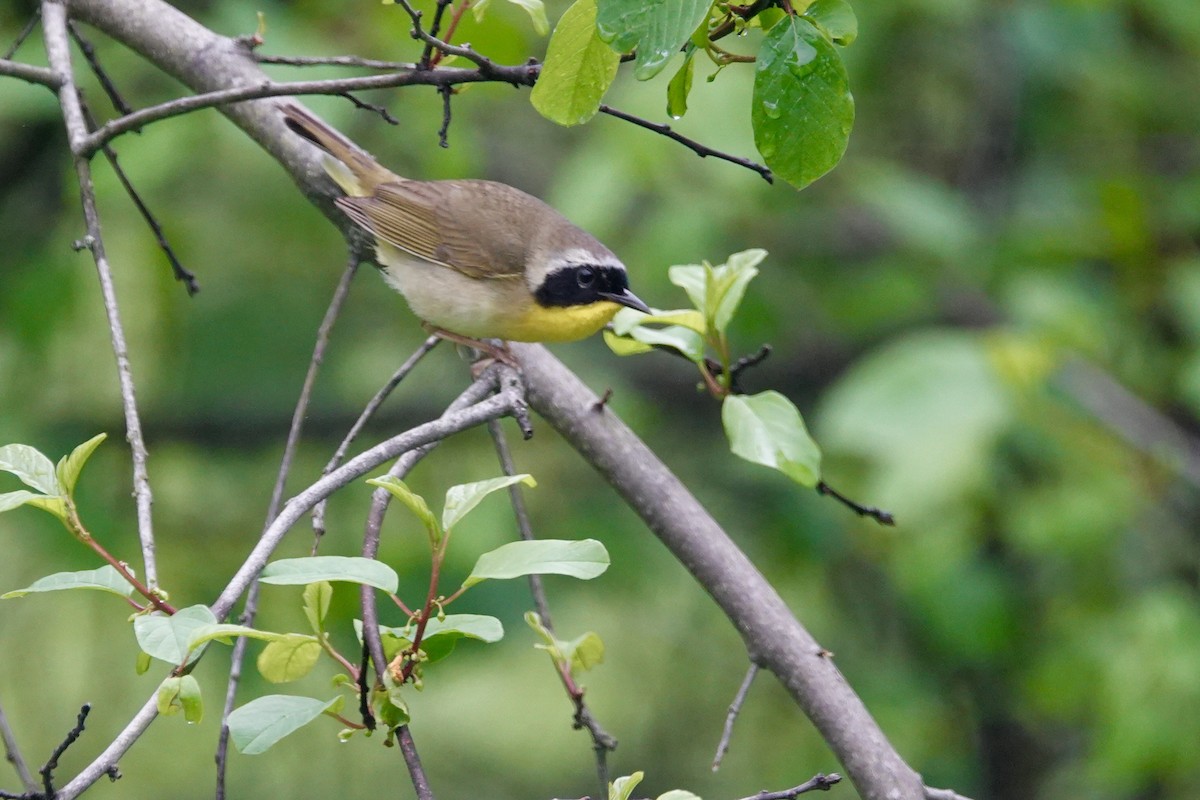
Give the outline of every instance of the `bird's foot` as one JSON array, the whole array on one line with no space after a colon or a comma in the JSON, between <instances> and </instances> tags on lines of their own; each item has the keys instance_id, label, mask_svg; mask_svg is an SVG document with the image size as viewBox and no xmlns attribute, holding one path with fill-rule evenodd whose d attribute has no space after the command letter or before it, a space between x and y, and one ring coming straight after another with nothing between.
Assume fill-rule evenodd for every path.
<instances>
[{"instance_id":1,"label":"bird's foot","mask_svg":"<svg viewBox=\"0 0 1200 800\"><path fill-rule=\"evenodd\" d=\"M484 354L486 356L475 361L472 366L472 373L476 377L493 361L498 361L518 370L520 366L504 342L497 340L484 340L460 335L427 323L423 323L428 332L441 338L459 345L471 348Z\"/></svg>"}]
</instances>

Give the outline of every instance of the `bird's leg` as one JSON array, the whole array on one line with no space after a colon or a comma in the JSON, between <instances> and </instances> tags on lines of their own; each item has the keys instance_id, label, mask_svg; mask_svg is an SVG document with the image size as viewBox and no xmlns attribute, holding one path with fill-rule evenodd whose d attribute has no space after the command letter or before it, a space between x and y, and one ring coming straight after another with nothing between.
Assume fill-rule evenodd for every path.
<instances>
[{"instance_id":1,"label":"bird's leg","mask_svg":"<svg viewBox=\"0 0 1200 800\"><path fill-rule=\"evenodd\" d=\"M514 357L503 342L496 344L488 341L460 335L427 323L422 323L424 328L431 334L448 341L478 350L486 354L491 358L501 362L516 369L520 368Z\"/></svg>"}]
</instances>

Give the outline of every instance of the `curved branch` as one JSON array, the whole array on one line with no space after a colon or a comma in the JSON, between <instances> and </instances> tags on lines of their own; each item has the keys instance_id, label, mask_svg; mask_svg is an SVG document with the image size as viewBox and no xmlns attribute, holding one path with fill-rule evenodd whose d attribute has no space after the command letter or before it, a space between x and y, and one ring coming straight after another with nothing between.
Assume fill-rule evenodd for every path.
<instances>
[{"instance_id":1,"label":"curved branch","mask_svg":"<svg viewBox=\"0 0 1200 800\"><path fill-rule=\"evenodd\" d=\"M741 635L754 661L772 671L810 718L844 766L857 790L865 800L920 800L925 797L921 777L904 762L825 651L795 617L780 596L719 525L648 446L606 408L597 411L598 397L542 346L510 344L523 368L531 407L548 421L618 492L718 604Z\"/></svg>"}]
</instances>

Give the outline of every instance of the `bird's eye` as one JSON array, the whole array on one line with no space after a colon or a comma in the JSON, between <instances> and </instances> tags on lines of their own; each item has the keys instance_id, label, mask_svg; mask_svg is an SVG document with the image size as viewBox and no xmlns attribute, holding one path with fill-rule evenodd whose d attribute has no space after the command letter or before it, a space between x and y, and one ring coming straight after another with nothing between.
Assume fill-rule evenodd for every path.
<instances>
[{"instance_id":1,"label":"bird's eye","mask_svg":"<svg viewBox=\"0 0 1200 800\"><path fill-rule=\"evenodd\" d=\"M594 284L596 277L596 271L590 267L582 267L577 270L576 275L578 285L582 288L589 288Z\"/></svg>"}]
</instances>

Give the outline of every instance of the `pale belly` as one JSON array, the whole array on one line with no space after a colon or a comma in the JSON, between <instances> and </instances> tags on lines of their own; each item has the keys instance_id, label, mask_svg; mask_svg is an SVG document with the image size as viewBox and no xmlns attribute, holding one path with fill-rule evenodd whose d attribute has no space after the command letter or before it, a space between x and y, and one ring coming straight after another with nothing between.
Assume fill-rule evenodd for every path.
<instances>
[{"instance_id":1,"label":"pale belly","mask_svg":"<svg viewBox=\"0 0 1200 800\"><path fill-rule=\"evenodd\" d=\"M561 308L538 307L521 278L486 280L472 279L455 270L415 258L389 245L379 245L379 258L388 264L382 272L385 281L405 298L415 315L432 326L472 338L495 338L513 341L546 342L571 341L590 336L610 321L620 306L611 302Z\"/></svg>"}]
</instances>

